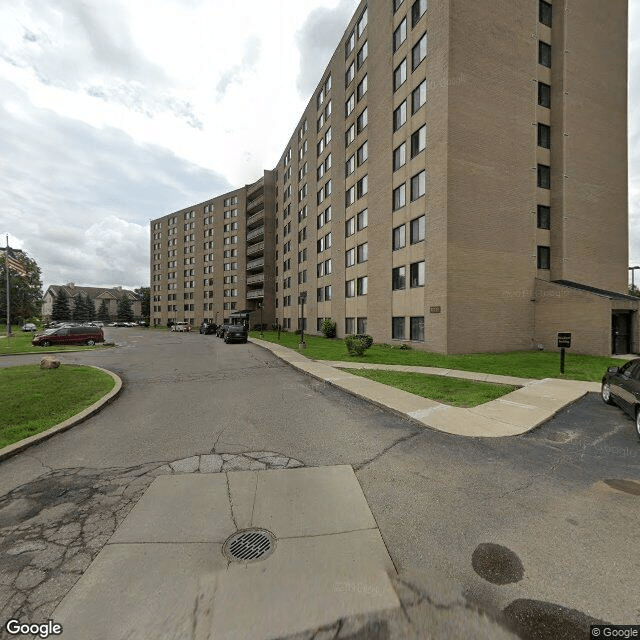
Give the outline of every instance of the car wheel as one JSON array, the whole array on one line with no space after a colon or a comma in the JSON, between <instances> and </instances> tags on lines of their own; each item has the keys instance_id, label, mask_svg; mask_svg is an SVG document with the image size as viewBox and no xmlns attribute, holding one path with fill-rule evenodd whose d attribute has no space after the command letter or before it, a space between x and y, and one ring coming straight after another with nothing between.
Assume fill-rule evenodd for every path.
<instances>
[{"instance_id":1,"label":"car wheel","mask_svg":"<svg viewBox=\"0 0 640 640\"><path fill-rule=\"evenodd\" d=\"M602 399L605 403L610 405L614 404L611 398L611 392L609 384L607 382L603 382L605 383L602 383L601 394Z\"/></svg>"},{"instance_id":2,"label":"car wheel","mask_svg":"<svg viewBox=\"0 0 640 640\"><path fill-rule=\"evenodd\" d=\"M90 339L85 343L89 346L94 346L95 344L95 340L91 339Z\"/></svg>"},{"instance_id":3,"label":"car wheel","mask_svg":"<svg viewBox=\"0 0 640 640\"><path fill-rule=\"evenodd\" d=\"M225 336L224 341L227 344L229 344L229 340L227 336L226 338Z\"/></svg>"},{"instance_id":4,"label":"car wheel","mask_svg":"<svg viewBox=\"0 0 640 640\"><path fill-rule=\"evenodd\" d=\"M639 438L640 438L640 408L639 406L636 410L636 432Z\"/></svg>"},{"instance_id":5,"label":"car wheel","mask_svg":"<svg viewBox=\"0 0 640 640\"><path fill-rule=\"evenodd\" d=\"M51 344L51 342L47 340L46 340L41 343L43 347L49 347Z\"/></svg>"}]
</instances>

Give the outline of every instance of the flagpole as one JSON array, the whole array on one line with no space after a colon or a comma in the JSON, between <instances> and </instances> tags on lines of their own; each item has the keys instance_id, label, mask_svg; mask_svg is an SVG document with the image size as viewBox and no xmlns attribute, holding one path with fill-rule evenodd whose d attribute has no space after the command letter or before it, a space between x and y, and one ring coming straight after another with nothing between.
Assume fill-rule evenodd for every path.
<instances>
[{"instance_id":1,"label":"flagpole","mask_svg":"<svg viewBox=\"0 0 640 640\"><path fill-rule=\"evenodd\" d=\"M4 262L6 277L6 301L7 305L6 314L6 326L7 338L11 337L10 314L10 288L9 273L8 258L9 252L8 233L6 236L6 241L5 262Z\"/></svg>"}]
</instances>

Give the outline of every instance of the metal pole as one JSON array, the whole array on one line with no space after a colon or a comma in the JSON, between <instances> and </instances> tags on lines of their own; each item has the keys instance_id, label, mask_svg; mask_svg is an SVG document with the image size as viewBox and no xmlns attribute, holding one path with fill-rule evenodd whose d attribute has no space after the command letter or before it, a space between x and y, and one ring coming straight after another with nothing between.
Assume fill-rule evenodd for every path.
<instances>
[{"instance_id":1,"label":"metal pole","mask_svg":"<svg viewBox=\"0 0 640 640\"><path fill-rule=\"evenodd\" d=\"M10 282L9 277L8 258L9 248L8 237L8 233L6 236L6 248L4 265L5 269L6 277L6 326L7 339L11 336L10 318Z\"/></svg>"},{"instance_id":2,"label":"metal pole","mask_svg":"<svg viewBox=\"0 0 640 640\"><path fill-rule=\"evenodd\" d=\"M565 348L563 347L562 346L561 351L560 370L561 374L564 374L565 368Z\"/></svg>"}]
</instances>

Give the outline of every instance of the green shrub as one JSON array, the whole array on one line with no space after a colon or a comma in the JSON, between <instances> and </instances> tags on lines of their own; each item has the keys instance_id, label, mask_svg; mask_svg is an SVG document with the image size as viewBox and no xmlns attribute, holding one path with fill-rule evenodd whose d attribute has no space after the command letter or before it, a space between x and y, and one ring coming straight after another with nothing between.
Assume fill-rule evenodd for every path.
<instances>
[{"instance_id":1,"label":"green shrub","mask_svg":"<svg viewBox=\"0 0 640 640\"><path fill-rule=\"evenodd\" d=\"M365 352L373 343L373 338L366 334L358 334L356 335L348 336L345 338L345 342L348 352L352 356L362 356Z\"/></svg>"},{"instance_id":2,"label":"green shrub","mask_svg":"<svg viewBox=\"0 0 640 640\"><path fill-rule=\"evenodd\" d=\"M321 325L321 330L326 338L335 338L337 331L337 326L336 322L332 322L330 318L325 318Z\"/></svg>"}]
</instances>

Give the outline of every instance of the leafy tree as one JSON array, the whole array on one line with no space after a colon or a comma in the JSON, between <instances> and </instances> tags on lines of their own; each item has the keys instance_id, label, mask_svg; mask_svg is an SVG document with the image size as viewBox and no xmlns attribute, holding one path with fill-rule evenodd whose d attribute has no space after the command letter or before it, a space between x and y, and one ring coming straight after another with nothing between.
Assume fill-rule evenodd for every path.
<instances>
[{"instance_id":1,"label":"leafy tree","mask_svg":"<svg viewBox=\"0 0 640 640\"><path fill-rule=\"evenodd\" d=\"M125 295L118 301L117 312L117 320L119 321L130 322L134 320L134 316L130 301Z\"/></svg>"},{"instance_id":2,"label":"leafy tree","mask_svg":"<svg viewBox=\"0 0 640 640\"><path fill-rule=\"evenodd\" d=\"M98 311L98 319L103 322L106 323L112 322L110 317L106 300L102 298L101 304Z\"/></svg>"},{"instance_id":3,"label":"leafy tree","mask_svg":"<svg viewBox=\"0 0 640 640\"><path fill-rule=\"evenodd\" d=\"M10 304L11 322L18 324L31 318L40 317L43 294L42 290L41 271L36 262L23 252L16 252L16 256L24 266L27 272L27 276L20 276L10 269ZM6 277L4 252L0 252L0 318L4 321L6 317Z\"/></svg>"},{"instance_id":4,"label":"leafy tree","mask_svg":"<svg viewBox=\"0 0 640 640\"><path fill-rule=\"evenodd\" d=\"M141 315L144 320L149 321L150 315L150 287L141 287L137 289L134 289L134 293L140 298L141 302Z\"/></svg>"},{"instance_id":5,"label":"leafy tree","mask_svg":"<svg viewBox=\"0 0 640 640\"><path fill-rule=\"evenodd\" d=\"M71 320L71 313L69 301L69 298L64 289L61 289L54 299L52 309L51 320L56 321L64 321Z\"/></svg>"},{"instance_id":6,"label":"leafy tree","mask_svg":"<svg viewBox=\"0 0 640 640\"><path fill-rule=\"evenodd\" d=\"M629 295L637 297L640 297L640 290L637 286L633 285L629 285L629 292L628 290Z\"/></svg>"}]
</instances>

